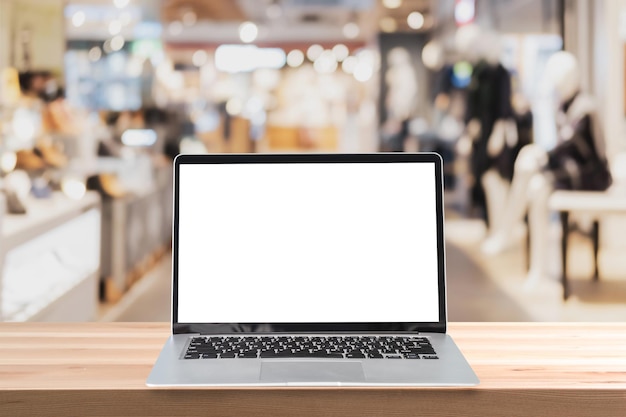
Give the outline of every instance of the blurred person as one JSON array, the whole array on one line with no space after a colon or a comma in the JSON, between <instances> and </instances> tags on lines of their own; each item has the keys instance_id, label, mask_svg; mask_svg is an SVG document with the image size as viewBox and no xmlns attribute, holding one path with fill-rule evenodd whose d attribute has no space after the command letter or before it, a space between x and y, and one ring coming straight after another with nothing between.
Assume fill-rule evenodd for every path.
<instances>
[{"instance_id":1,"label":"blurred person","mask_svg":"<svg viewBox=\"0 0 626 417\"><path fill-rule=\"evenodd\" d=\"M28 99L40 101L46 90L46 85L51 75L48 71L27 71L19 74L19 82L22 98L28 100Z\"/></svg>"},{"instance_id":2,"label":"blurred person","mask_svg":"<svg viewBox=\"0 0 626 417\"><path fill-rule=\"evenodd\" d=\"M547 253L549 217L548 200L554 189L597 191L605 191L612 182L605 153L605 146L596 112L596 108L591 97L581 92L580 72L577 60L570 52L558 52L549 59L546 69L546 75L553 86L559 102L556 118L558 145L549 152L534 144L525 146L520 152L515 164L511 187L507 197L502 221L492 232L482 246L483 251L488 254L496 254L507 248L511 242L513 229L528 211L530 240L530 269L526 285L531 286L547 275L548 260Z\"/></svg>"},{"instance_id":3,"label":"blurred person","mask_svg":"<svg viewBox=\"0 0 626 417\"><path fill-rule=\"evenodd\" d=\"M455 188L458 183L454 172L455 164L455 146L464 129L463 121L465 113L466 91L466 80L460 80L455 73L454 65L446 62L444 46L437 40L432 40L424 46L422 53L422 61L425 67L432 71L435 77L433 97L432 127L423 129L419 132L414 128L410 129L418 139L418 146L420 151L435 152L441 155L444 161L444 184L446 188Z\"/></svg>"},{"instance_id":4,"label":"blurred person","mask_svg":"<svg viewBox=\"0 0 626 417\"><path fill-rule=\"evenodd\" d=\"M70 108L65 96L65 90L60 86L55 92L46 96L44 102L46 102L46 107L43 119L45 130L51 133L57 133L62 134L75 135L80 133L80 128L78 122L74 116L74 111Z\"/></svg>"},{"instance_id":5,"label":"blurred person","mask_svg":"<svg viewBox=\"0 0 626 417\"><path fill-rule=\"evenodd\" d=\"M19 124L20 133L16 132L16 136L21 138L20 143L16 145L16 169L31 172L40 172L46 168L47 164L42 155L36 151L36 145L44 133L43 124L43 116L45 105L42 97L45 97L46 83L50 77L50 73L46 71L28 71L19 73L18 77L21 95L16 105L17 110L14 116L14 120L19 114L20 120L20 124L15 119L13 124Z\"/></svg>"}]
</instances>

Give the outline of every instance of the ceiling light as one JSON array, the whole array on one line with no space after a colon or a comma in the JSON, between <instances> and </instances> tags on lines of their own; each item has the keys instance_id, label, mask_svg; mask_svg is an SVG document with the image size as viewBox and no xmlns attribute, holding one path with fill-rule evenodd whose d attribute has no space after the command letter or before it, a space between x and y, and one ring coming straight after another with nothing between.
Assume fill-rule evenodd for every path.
<instances>
[{"instance_id":1,"label":"ceiling light","mask_svg":"<svg viewBox=\"0 0 626 417\"><path fill-rule=\"evenodd\" d=\"M383 2L384 7L391 9L395 9L399 8L402 4L402 0L383 0L382 4Z\"/></svg>"},{"instance_id":2,"label":"ceiling light","mask_svg":"<svg viewBox=\"0 0 626 417\"><path fill-rule=\"evenodd\" d=\"M286 54L281 48L258 48L252 45L220 45L215 52L215 66L218 71L233 73L254 71L261 68L280 69L286 64Z\"/></svg>"},{"instance_id":3,"label":"ceiling light","mask_svg":"<svg viewBox=\"0 0 626 417\"><path fill-rule=\"evenodd\" d=\"M287 64L291 67L296 67L301 66L304 61L304 54L302 51L298 50L293 50L288 53L287 58Z\"/></svg>"},{"instance_id":4,"label":"ceiling light","mask_svg":"<svg viewBox=\"0 0 626 417\"><path fill-rule=\"evenodd\" d=\"M321 55L324 50L322 46L318 44L313 44L307 49L307 53L306 54L308 59L312 61L314 61Z\"/></svg>"},{"instance_id":5,"label":"ceiling light","mask_svg":"<svg viewBox=\"0 0 626 417\"><path fill-rule=\"evenodd\" d=\"M347 46L342 44L338 44L333 47L332 51L335 57L338 62L341 62L348 57L349 53L349 50Z\"/></svg>"},{"instance_id":6,"label":"ceiling light","mask_svg":"<svg viewBox=\"0 0 626 417\"><path fill-rule=\"evenodd\" d=\"M86 14L82 11L76 11L72 16L71 20L74 27L80 27L85 23L86 19Z\"/></svg>"},{"instance_id":7,"label":"ceiling light","mask_svg":"<svg viewBox=\"0 0 626 417\"><path fill-rule=\"evenodd\" d=\"M407 22L410 28L415 29L417 30L422 28L424 26L425 20L423 14L419 12L415 11L415 12L410 13L407 18Z\"/></svg>"},{"instance_id":8,"label":"ceiling light","mask_svg":"<svg viewBox=\"0 0 626 417\"><path fill-rule=\"evenodd\" d=\"M369 49L364 49L357 53L357 58L360 63L367 63L373 70L380 69L381 62L380 54L373 50Z\"/></svg>"},{"instance_id":9,"label":"ceiling light","mask_svg":"<svg viewBox=\"0 0 626 417\"><path fill-rule=\"evenodd\" d=\"M113 4L116 5L114 6L120 9L125 7L129 4L129 0L113 0Z\"/></svg>"},{"instance_id":10,"label":"ceiling light","mask_svg":"<svg viewBox=\"0 0 626 417\"><path fill-rule=\"evenodd\" d=\"M239 27L239 34L241 41L245 43L250 43L257 39L258 33L258 29L257 25L251 22L243 22Z\"/></svg>"},{"instance_id":11,"label":"ceiling light","mask_svg":"<svg viewBox=\"0 0 626 417\"><path fill-rule=\"evenodd\" d=\"M111 39L110 43L110 47L112 51L120 51L123 47L125 43L125 42L124 38L120 35L116 35Z\"/></svg>"},{"instance_id":12,"label":"ceiling light","mask_svg":"<svg viewBox=\"0 0 626 417\"><path fill-rule=\"evenodd\" d=\"M353 39L358 37L360 33L360 29L358 25L356 23L352 22L347 22L343 27L343 33L345 37L349 39Z\"/></svg>"},{"instance_id":13,"label":"ceiling light","mask_svg":"<svg viewBox=\"0 0 626 417\"><path fill-rule=\"evenodd\" d=\"M381 30L388 33L395 32L397 29L397 23L395 19L391 17L387 16L387 17L382 18L379 23Z\"/></svg>"},{"instance_id":14,"label":"ceiling light","mask_svg":"<svg viewBox=\"0 0 626 417\"><path fill-rule=\"evenodd\" d=\"M168 29L169 33L173 36L177 36L181 34L183 30L183 24L179 21L173 21L169 24Z\"/></svg>"},{"instance_id":15,"label":"ceiling light","mask_svg":"<svg viewBox=\"0 0 626 417\"><path fill-rule=\"evenodd\" d=\"M325 74L332 73L336 70L338 65L334 55L331 50L324 50L320 55L314 62L314 69L319 73Z\"/></svg>"},{"instance_id":16,"label":"ceiling light","mask_svg":"<svg viewBox=\"0 0 626 417\"><path fill-rule=\"evenodd\" d=\"M202 50L196 50L192 56L192 62L196 67L200 67L204 65L207 61L208 59L208 55L206 51Z\"/></svg>"},{"instance_id":17,"label":"ceiling light","mask_svg":"<svg viewBox=\"0 0 626 417\"><path fill-rule=\"evenodd\" d=\"M118 20L114 20L110 22L108 26L108 30L111 35L116 35L120 33L122 28L122 23Z\"/></svg>"},{"instance_id":18,"label":"ceiling light","mask_svg":"<svg viewBox=\"0 0 626 417\"><path fill-rule=\"evenodd\" d=\"M439 71L443 66L445 62L444 50L440 43L434 40L430 40L424 47L421 54L422 60L425 66L429 69L433 71Z\"/></svg>"},{"instance_id":19,"label":"ceiling light","mask_svg":"<svg viewBox=\"0 0 626 417\"><path fill-rule=\"evenodd\" d=\"M350 74L352 74L358 63L358 59L357 58L353 56L348 56L342 63L342 69L345 73Z\"/></svg>"},{"instance_id":20,"label":"ceiling light","mask_svg":"<svg viewBox=\"0 0 626 417\"><path fill-rule=\"evenodd\" d=\"M102 55L102 51L101 50L98 46L95 46L90 49L88 53L88 57L91 62L95 62L99 60L100 59Z\"/></svg>"},{"instance_id":21,"label":"ceiling light","mask_svg":"<svg viewBox=\"0 0 626 417\"><path fill-rule=\"evenodd\" d=\"M113 52L112 48L111 47L111 40L109 39L105 41L104 42L102 48L103 51L107 54L109 54Z\"/></svg>"},{"instance_id":22,"label":"ceiling light","mask_svg":"<svg viewBox=\"0 0 626 417\"><path fill-rule=\"evenodd\" d=\"M353 73L354 77L357 81L364 82L368 81L372 77L373 73L373 68L369 63L365 62L359 62L354 69Z\"/></svg>"},{"instance_id":23,"label":"ceiling light","mask_svg":"<svg viewBox=\"0 0 626 417\"><path fill-rule=\"evenodd\" d=\"M182 15L182 23L186 26L193 26L197 21L197 16L195 12L190 10L189 10Z\"/></svg>"}]
</instances>

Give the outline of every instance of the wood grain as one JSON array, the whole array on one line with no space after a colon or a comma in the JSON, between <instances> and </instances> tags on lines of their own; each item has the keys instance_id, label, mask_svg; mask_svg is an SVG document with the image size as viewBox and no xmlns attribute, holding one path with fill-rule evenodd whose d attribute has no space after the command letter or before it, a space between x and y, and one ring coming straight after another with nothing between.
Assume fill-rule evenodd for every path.
<instances>
[{"instance_id":1,"label":"wood grain","mask_svg":"<svg viewBox=\"0 0 626 417\"><path fill-rule=\"evenodd\" d=\"M184 389L148 389L145 380L169 332L169 325L160 323L82 323L78 324L4 323L0 326L0 416L38 415L134 415L141 416L190 415L350 416L402 416L406 415L439 416L626 416L626 323L558 323L459 323L450 325L450 332L481 380L479 387L469 389L361 388L304 389L240 388L190 390Z\"/></svg>"}]
</instances>

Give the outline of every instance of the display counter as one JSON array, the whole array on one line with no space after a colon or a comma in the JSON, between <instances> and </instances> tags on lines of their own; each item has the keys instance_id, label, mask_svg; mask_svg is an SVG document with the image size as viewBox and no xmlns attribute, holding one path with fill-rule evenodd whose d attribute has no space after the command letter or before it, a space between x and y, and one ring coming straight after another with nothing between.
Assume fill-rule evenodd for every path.
<instances>
[{"instance_id":1,"label":"display counter","mask_svg":"<svg viewBox=\"0 0 626 417\"><path fill-rule=\"evenodd\" d=\"M211 415L220 416L258 415L279 416L524 416L584 416L623 417L626 409L626 323L566 324L529 323L457 323L449 325L449 331L480 379L480 385L474 388L221 388L195 389L154 389L145 387L145 381L156 358L169 333L169 323L96 323L64 324L0 323L0 409L3 415L15 417L24 415L173 416Z\"/></svg>"},{"instance_id":2,"label":"display counter","mask_svg":"<svg viewBox=\"0 0 626 417\"><path fill-rule=\"evenodd\" d=\"M98 285L100 261L100 224L101 220L100 199L97 193L89 192L81 199L77 201L68 198L60 192L54 192L50 198L40 199L29 197L25 204L27 208L27 214L4 214L1 219L0 262L0 321L86 321L95 319L98 303Z\"/></svg>"}]
</instances>

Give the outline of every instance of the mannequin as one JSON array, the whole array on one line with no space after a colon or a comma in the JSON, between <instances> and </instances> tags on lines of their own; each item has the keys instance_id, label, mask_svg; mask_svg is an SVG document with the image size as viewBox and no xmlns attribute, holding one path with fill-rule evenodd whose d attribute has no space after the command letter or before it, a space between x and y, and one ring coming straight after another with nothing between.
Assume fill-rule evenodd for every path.
<instances>
[{"instance_id":1,"label":"mannequin","mask_svg":"<svg viewBox=\"0 0 626 417\"><path fill-rule=\"evenodd\" d=\"M390 147L392 151L400 152L404 150L404 142L409 133L408 129L409 121L414 116L418 87L416 73L411 61L411 57L408 51L401 47L395 47L388 53L387 58L389 66L385 74L385 82L388 88L385 100L385 108L387 116L383 129L389 137Z\"/></svg>"},{"instance_id":2,"label":"mannequin","mask_svg":"<svg viewBox=\"0 0 626 417\"><path fill-rule=\"evenodd\" d=\"M485 194L486 205L489 216L488 226L492 230L497 229L501 221L514 172L514 163L522 149L533 142L533 116L530 110L530 106L521 93L515 93L512 99L512 105L514 116L513 120L497 121L487 144L487 153L492 162L489 169L483 175L481 181Z\"/></svg>"},{"instance_id":3,"label":"mannequin","mask_svg":"<svg viewBox=\"0 0 626 417\"><path fill-rule=\"evenodd\" d=\"M466 120L467 126L467 134L472 141L471 146L470 166L474 181L471 192L471 199L474 206L484 209L484 217L489 225L492 213L488 212L487 198L483 185L483 177L486 172L495 165L500 153L504 148L503 144L505 139L517 143L516 130L512 121L514 116L511 101L511 81L509 72L500 64L501 47L499 39L496 34L478 31L474 46L470 46L468 57L474 65L472 78L468 91Z\"/></svg>"},{"instance_id":4,"label":"mannequin","mask_svg":"<svg viewBox=\"0 0 626 417\"><path fill-rule=\"evenodd\" d=\"M401 47L394 47L388 54L388 59L389 67L385 74L385 79L388 89L387 95L385 101L386 109L389 119L400 120L406 120L413 116L418 89L416 73L412 64L410 55L407 50Z\"/></svg>"},{"instance_id":5,"label":"mannequin","mask_svg":"<svg viewBox=\"0 0 626 417\"><path fill-rule=\"evenodd\" d=\"M556 118L557 132L559 142L553 150L548 152L533 144L525 146L520 152L515 164L513 178L501 221L481 247L486 254L494 254L503 251L510 243L512 230L523 218L528 210L530 235L530 268L527 285L531 286L547 275L547 251L549 219L548 200L553 190L560 189L598 191L606 190L611 183L611 179L594 106L590 98L580 92L580 74L576 58L568 52L557 52L547 63L546 74L558 97L559 107Z\"/></svg>"}]
</instances>

